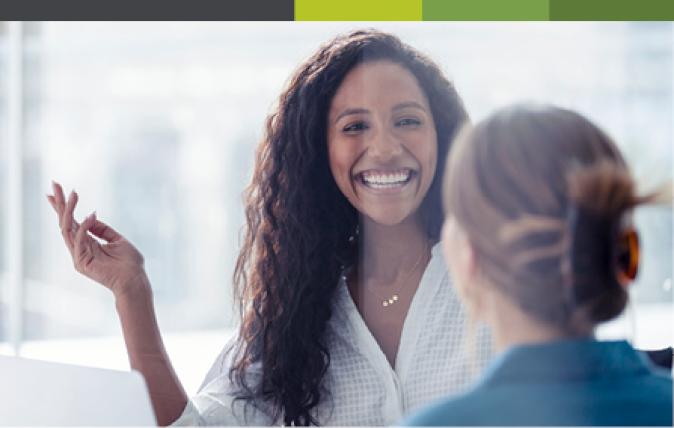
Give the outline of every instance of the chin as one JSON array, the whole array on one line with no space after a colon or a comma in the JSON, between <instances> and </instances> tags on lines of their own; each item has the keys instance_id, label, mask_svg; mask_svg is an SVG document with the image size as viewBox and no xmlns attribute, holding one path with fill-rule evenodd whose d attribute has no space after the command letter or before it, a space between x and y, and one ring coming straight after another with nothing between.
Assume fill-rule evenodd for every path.
<instances>
[{"instance_id":1,"label":"chin","mask_svg":"<svg viewBox=\"0 0 674 428\"><path fill-rule=\"evenodd\" d=\"M408 210L397 212L394 210L378 210L375 212L364 212L363 214L376 224L384 226L394 226L398 225L402 223L410 217L411 213Z\"/></svg>"}]
</instances>

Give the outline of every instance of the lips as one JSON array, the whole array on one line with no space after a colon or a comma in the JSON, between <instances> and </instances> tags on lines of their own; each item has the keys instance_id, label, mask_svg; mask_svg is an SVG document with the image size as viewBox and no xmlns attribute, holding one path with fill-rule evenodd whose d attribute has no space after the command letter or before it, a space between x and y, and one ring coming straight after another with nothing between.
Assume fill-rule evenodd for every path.
<instances>
[{"instance_id":1,"label":"lips","mask_svg":"<svg viewBox=\"0 0 674 428\"><path fill-rule=\"evenodd\" d=\"M381 170L372 169L363 171L355 175L356 181L369 189L379 190L386 189L397 189L402 188L412 180L417 174L415 170L408 168L397 168L399 169Z\"/></svg>"}]
</instances>

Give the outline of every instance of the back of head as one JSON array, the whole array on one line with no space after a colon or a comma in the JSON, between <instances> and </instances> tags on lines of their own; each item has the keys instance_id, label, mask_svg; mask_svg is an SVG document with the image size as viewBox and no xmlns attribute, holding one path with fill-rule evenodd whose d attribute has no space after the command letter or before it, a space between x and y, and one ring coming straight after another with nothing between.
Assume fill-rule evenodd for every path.
<instances>
[{"instance_id":1,"label":"back of head","mask_svg":"<svg viewBox=\"0 0 674 428\"><path fill-rule=\"evenodd\" d=\"M627 302L627 292L618 277L626 255L619 241L628 223L630 210L641 201L635 194L635 186L625 162L616 146L607 135L585 118L575 112L551 106L517 105L499 111L472 128L465 128L458 137L448 163L445 185L446 210L464 229L475 251L482 274L531 316L573 334L584 333L600 322L613 318L622 312Z\"/></svg>"}]
</instances>

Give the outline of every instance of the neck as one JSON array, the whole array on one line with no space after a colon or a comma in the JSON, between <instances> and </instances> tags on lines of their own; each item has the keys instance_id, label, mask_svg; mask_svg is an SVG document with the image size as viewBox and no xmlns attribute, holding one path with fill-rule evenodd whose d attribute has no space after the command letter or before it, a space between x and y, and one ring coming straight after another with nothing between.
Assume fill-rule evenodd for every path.
<instances>
[{"instance_id":1,"label":"neck","mask_svg":"<svg viewBox=\"0 0 674 428\"><path fill-rule=\"evenodd\" d=\"M360 252L359 269L364 278L377 279L387 282L391 282L411 269L426 266L419 262L419 258L426 259L430 246L428 238L420 222L415 219L410 219L396 225L390 226L378 224L363 216L360 225Z\"/></svg>"},{"instance_id":2,"label":"neck","mask_svg":"<svg viewBox=\"0 0 674 428\"><path fill-rule=\"evenodd\" d=\"M581 337L592 337L592 331L573 334L559 327L555 327L538 320L526 313L507 297L496 295L491 298L489 303L491 315L487 321L493 333L494 344L497 351L502 351L513 346L531 344L537 344Z\"/></svg>"}]
</instances>

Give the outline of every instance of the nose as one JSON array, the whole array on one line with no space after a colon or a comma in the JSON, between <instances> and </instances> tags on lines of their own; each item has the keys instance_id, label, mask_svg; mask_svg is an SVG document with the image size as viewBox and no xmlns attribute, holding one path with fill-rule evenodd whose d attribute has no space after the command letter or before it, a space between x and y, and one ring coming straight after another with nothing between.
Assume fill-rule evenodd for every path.
<instances>
[{"instance_id":1,"label":"nose","mask_svg":"<svg viewBox=\"0 0 674 428\"><path fill-rule=\"evenodd\" d=\"M386 162L401 155L403 151L402 143L397 136L383 128L379 128L376 132L372 133L368 143L368 151L371 157L380 162Z\"/></svg>"}]
</instances>

